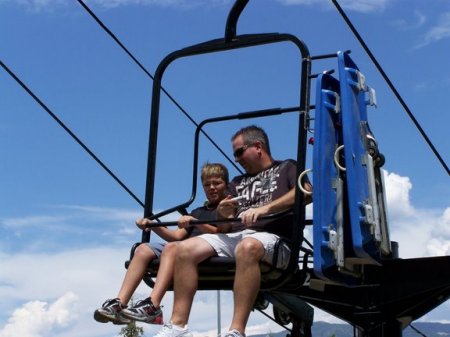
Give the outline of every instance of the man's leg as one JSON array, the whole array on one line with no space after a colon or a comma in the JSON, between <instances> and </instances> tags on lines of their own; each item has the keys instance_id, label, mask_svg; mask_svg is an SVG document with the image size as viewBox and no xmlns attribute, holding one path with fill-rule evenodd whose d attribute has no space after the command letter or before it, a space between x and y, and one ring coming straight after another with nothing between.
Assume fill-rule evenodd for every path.
<instances>
[{"instance_id":1,"label":"man's leg","mask_svg":"<svg viewBox=\"0 0 450 337\"><path fill-rule=\"evenodd\" d=\"M131 261L120 289L117 297L118 297L123 305L127 305L128 302L141 281L144 275L148 265L156 256L152 249L146 244L141 244L136 248L135 253Z\"/></svg>"},{"instance_id":2,"label":"man's leg","mask_svg":"<svg viewBox=\"0 0 450 337\"><path fill-rule=\"evenodd\" d=\"M194 296L198 286L198 271L197 267L199 263L203 261L209 257L213 256L217 253L208 242L198 237L194 237L181 242L179 244L177 248L176 261L174 275L174 303L171 321L175 326L183 327L187 324Z\"/></svg>"},{"instance_id":3,"label":"man's leg","mask_svg":"<svg viewBox=\"0 0 450 337\"><path fill-rule=\"evenodd\" d=\"M245 329L250 313L253 308L256 298L260 288L261 273L259 264L265 253L264 248L261 242L253 238L245 238L237 245L235 253L236 257L236 268L235 279L233 288L234 300L234 312L230 330L238 330L243 336L245 333Z\"/></svg>"}]
</instances>

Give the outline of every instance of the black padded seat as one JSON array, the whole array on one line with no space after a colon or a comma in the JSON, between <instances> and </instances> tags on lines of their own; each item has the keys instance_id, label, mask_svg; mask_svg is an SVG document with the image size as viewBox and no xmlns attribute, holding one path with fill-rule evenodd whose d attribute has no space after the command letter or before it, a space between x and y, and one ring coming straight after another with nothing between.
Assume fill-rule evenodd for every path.
<instances>
[{"instance_id":1,"label":"black padded seat","mask_svg":"<svg viewBox=\"0 0 450 337\"><path fill-rule=\"evenodd\" d=\"M200 263L198 267L199 275L198 290L232 290L235 272L235 259L223 257L212 257ZM286 272L285 270L276 268L272 265L265 262L261 262L261 269L262 279L261 290L269 289L280 286L279 280ZM145 283L150 287L154 286L154 280L158 271L160 260L155 258L149 265L146 273L143 278ZM290 288L295 288L303 284L305 277L304 273L297 268L293 273L289 273L288 281L286 285ZM130 259L124 263L127 269L134 254L134 251L140 243L133 244L130 254Z\"/></svg>"}]
</instances>

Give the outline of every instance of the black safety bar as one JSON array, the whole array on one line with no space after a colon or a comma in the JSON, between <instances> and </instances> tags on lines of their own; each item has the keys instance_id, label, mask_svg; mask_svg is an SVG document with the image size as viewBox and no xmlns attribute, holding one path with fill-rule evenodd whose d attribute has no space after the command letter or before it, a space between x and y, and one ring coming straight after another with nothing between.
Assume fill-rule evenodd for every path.
<instances>
[{"instance_id":1,"label":"black safety bar","mask_svg":"<svg viewBox=\"0 0 450 337\"><path fill-rule=\"evenodd\" d=\"M195 220L191 220L189 223L190 226L200 225L207 224L224 224L240 222L242 220L239 218L225 218L221 219L201 220L202 219ZM271 220L288 214L293 213L292 209L288 209L283 211L264 216L259 217L257 221L264 220ZM166 222L160 222L148 224L144 227L149 228L164 227L177 226L179 222L175 221L168 221Z\"/></svg>"}]
</instances>

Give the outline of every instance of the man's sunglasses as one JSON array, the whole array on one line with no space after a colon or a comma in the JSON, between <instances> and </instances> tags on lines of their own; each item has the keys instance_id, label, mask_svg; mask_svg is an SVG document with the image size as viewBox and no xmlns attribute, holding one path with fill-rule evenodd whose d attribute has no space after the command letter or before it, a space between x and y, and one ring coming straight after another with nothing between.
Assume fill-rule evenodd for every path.
<instances>
[{"instance_id":1,"label":"man's sunglasses","mask_svg":"<svg viewBox=\"0 0 450 337\"><path fill-rule=\"evenodd\" d=\"M243 154L249 147L254 146L254 144L247 144L237 149L233 152L234 157L237 158L241 157Z\"/></svg>"}]
</instances>

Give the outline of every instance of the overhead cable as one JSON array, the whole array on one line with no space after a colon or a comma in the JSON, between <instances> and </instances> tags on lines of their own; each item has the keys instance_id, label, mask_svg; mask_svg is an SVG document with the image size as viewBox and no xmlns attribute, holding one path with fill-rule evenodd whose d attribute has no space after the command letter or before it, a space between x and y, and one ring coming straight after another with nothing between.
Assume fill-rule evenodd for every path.
<instances>
[{"instance_id":1,"label":"overhead cable","mask_svg":"<svg viewBox=\"0 0 450 337\"><path fill-rule=\"evenodd\" d=\"M139 67L149 77L154 81L154 77L142 64L117 37L95 14L84 2L83 0L77 0L80 4L89 14L101 27L121 48ZM189 114L170 94L165 88L161 86L161 90L190 121L198 128L198 124ZM241 169L237 166L233 160L227 156L227 155L209 135L202 129L201 132L224 157L236 168L238 172L242 173Z\"/></svg>"},{"instance_id":2,"label":"overhead cable","mask_svg":"<svg viewBox=\"0 0 450 337\"><path fill-rule=\"evenodd\" d=\"M50 110L44 102L35 95L21 79L0 60L0 64L7 73L29 94L50 116L72 137L93 159L115 180L127 193L143 207L144 207L144 203L117 177L99 158L98 156L94 154L92 150L91 150L74 133Z\"/></svg>"},{"instance_id":3,"label":"overhead cable","mask_svg":"<svg viewBox=\"0 0 450 337\"><path fill-rule=\"evenodd\" d=\"M380 73L402 106L424 139L447 173L450 176L450 171L447 165L429 138L401 96L371 51L346 14L342 8L336 0L331 0L342 17L349 27L352 32L355 36L374 64L377 69Z\"/></svg>"}]
</instances>

